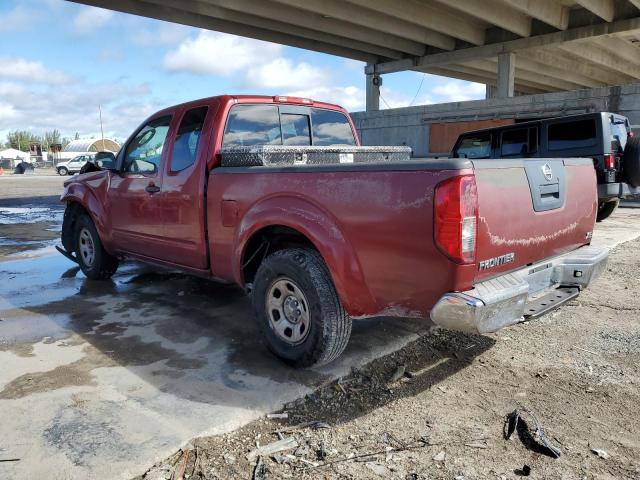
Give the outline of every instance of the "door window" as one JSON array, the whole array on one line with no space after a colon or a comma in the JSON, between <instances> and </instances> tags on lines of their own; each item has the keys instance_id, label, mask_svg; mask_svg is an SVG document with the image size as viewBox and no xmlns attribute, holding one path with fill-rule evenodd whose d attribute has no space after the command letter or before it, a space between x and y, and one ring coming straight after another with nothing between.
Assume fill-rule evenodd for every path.
<instances>
[{"instance_id":1,"label":"door window","mask_svg":"<svg viewBox=\"0 0 640 480\"><path fill-rule=\"evenodd\" d=\"M171 162L171 171L175 172L183 170L194 164L196 160L203 126L208 110L208 106L202 106L187 111L184 115L178 130L174 144Z\"/></svg>"},{"instance_id":2,"label":"door window","mask_svg":"<svg viewBox=\"0 0 640 480\"><path fill-rule=\"evenodd\" d=\"M339 112L328 110L313 108L311 112L313 140L313 144L317 146L346 145L355 145L355 139L349 122L346 116Z\"/></svg>"},{"instance_id":3,"label":"door window","mask_svg":"<svg viewBox=\"0 0 640 480\"><path fill-rule=\"evenodd\" d=\"M148 123L140 130L129 144L126 149L123 165L123 172L150 173L156 173L159 171L162 155L163 148L165 144L171 120L171 116L165 116L153 120Z\"/></svg>"},{"instance_id":4,"label":"door window","mask_svg":"<svg viewBox=\"0 0 640 480\"><path fill-rule=\"evenodd\" d=\"M549 150L556 150L581 148L593 146L597 143L596 122L592 119L584 120L550 124L548 127L548 146Z\"/></svg>"},{"instance_id":5,"label":"door window","mask_svg":"<svg viewBox=\"0 0 640 480\"><path fill-rule=\"evenodd\" d=\"M501 156L527 155L528 151L528 131L525 127L520 129L514 129L503 131L501 138Z\"/></svg>"},{"instance_id":6,"label":"door window","mask_svg":"<svg viewBox=\"0 0 640 480\"><path fill-rule=\"evenodd\" d=\"M237 147L261 145L278 145L282 144L279 116L277 106L273 105L236 105L230 111L223 139L223 147Z\"/></svg>"},{"instance_id":7,"label":"door window","mask_svg":"<svg viewBox=\"0 0 640 480\"><path fill-rule=\"evenodd\" d=\"M309 124L309 116L302 114L294 114L284 113L280 115L281 123L283 144L290 146L308 146L311 144Z\"/></svg>"},{"instance_id":8,"label":"door window","mask_svg":"<svg viewBox=\"0 0 640 480\"><path fill-rule=\"evenodd\" d=\"M456 153L456 157L463 158L477 159L486 158L490 158L491 154L491 133L482 133L480 134L468 136L462 139Z\"/></svg>"}]
</instances>

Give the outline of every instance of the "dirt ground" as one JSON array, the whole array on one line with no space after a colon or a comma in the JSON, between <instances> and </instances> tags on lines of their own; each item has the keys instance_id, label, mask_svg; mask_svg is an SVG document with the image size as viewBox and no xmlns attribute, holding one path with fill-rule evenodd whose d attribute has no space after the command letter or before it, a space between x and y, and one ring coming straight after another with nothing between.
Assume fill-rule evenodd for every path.
<instances>
[{"instance_id":1,"label":"dirt ground","mask_svg":"<svg viewBox=\"0 0 640 480\"><path fill-rule=\"evenodd\" d=\"M640 399L640 284L638 280L640 239L619 246L612 252L606 273L576 300L545 317L486 336L473 336L436 330L390 356L381 358L284 409L288 419L263 419L230 434L199 439L147 472L143 479L167 479L185 469L185 478L212 479L246 478L347 479L393 478L404 479L506 479L519 477L577 479L640 479L640 424L637 411ZM509 441L503 435L505 416L520 406L534 411L550 442L562 451L560 458L553 458L521 424ZM248 460L246 456L257 448L279 440L278 431L290 448ZM532 429L534 420L523 417Z\"/></svg>"}]
</instances>

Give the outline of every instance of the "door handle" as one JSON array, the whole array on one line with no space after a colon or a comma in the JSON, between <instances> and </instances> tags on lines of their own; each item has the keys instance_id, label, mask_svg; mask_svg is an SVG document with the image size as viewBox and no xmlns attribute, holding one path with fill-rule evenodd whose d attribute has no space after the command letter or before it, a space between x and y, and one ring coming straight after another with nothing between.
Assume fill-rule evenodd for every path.
<instances>
[{"instance_id":1,"label":"door handle","mask_svg":"<svg viewBox=\"0 0 640 480\"><path fill-rule=\"evenodd\" d=\"M152 194L156 193L160 191L160 187L156 186L155 184L151 183L145 189L145 191L151 194Z\"/></svg>"}]
</instances>

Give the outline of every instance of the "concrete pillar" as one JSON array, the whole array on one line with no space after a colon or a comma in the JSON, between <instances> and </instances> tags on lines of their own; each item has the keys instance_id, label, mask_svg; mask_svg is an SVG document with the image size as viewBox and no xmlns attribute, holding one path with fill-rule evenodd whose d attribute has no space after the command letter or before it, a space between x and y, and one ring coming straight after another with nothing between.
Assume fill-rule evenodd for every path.
<instances>
[{"instance_id":1,"label":"concrete pillar","mask_svg":"<svg viewBox=\"0 0 640 480\"><path fill-rule=\"evenodd\" d=\"M366 74L366 111L379 111L380 95L380 87L382 84L382 77L375 74ZM368 66L373 66L372 64L368 64Z\"/></svg>"},{"instance_id":2,"label":"concrete pillar","mask_svg":"<svg viewBox=\"0 0 640 480\"><path fill-rule=\"evenodd\" d=\"M485 99L489 99L497 97L496 96L496 86L488 84L486 84L486 90Z\"/></svg>"},{"instance_id":3,"label":"concrete pillar","mask_svg":"<svg viewBox=\"0 0 640 480\"><path fill-rule=\"evenodd\" d=\"M515 75L515 53L503 53L498 55L497 87L497 97L499 98L514 97Z\"/></svg>"}]
</instances>

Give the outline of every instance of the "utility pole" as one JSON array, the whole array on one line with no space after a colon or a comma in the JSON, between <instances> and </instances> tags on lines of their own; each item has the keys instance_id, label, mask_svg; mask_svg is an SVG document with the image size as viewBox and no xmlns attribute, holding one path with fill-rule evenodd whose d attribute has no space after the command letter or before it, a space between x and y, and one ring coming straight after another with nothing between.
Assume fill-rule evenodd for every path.
<instances>
[{"instance_id":1,"label":"utility pole","mask_svg":"<svg viewBox=\"0 0 640 480\"><path fill-rule=\"evenodd\" d=\"M99 105L99 114L100 122L101 134L102 144L102 148L103 152L105 150L104 137L103 127L101 109L101 105Z\"/></svg>"}]
</instances>

